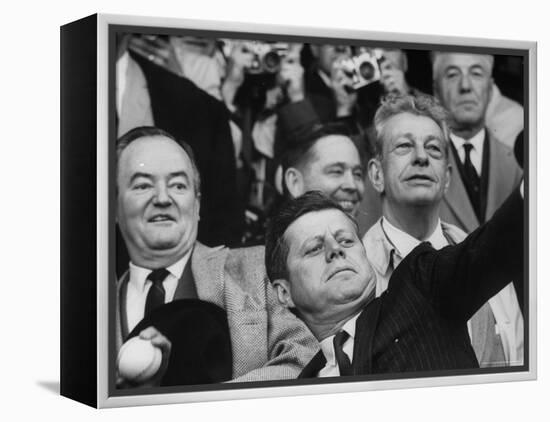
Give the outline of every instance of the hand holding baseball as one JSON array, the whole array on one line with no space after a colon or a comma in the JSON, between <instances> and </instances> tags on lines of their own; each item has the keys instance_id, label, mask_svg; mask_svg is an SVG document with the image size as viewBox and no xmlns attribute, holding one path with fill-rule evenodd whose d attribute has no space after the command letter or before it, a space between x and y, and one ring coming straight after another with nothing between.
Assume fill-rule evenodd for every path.
<instances>
[{"instance_id":1,"label":"hand holding baseball","mask_svg":"<svg viewBox=\"0 0 550 422\"><path fill-rule=\"evenodd\" d=\"M154 327L150 327L140 332L139 336L133 337L123 344L118 355L117 362L118 374L126 383L132 386L151 386L158 385L167 367L171 346L170 341L165 337Z\"/></svg>"}]
</instances>

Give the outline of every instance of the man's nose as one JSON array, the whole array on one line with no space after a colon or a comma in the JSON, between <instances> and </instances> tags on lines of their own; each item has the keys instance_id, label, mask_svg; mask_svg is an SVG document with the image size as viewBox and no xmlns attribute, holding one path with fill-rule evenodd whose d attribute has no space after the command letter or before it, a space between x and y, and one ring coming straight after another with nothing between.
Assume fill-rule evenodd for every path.
<instances>
[{"instance_id":1,"label":"man's nose","mask_svg":"<svg viewBox=\"0 0 550 422\"><path fill-rule=\"evenodd\" d=\"M469 75L463 75L462 77L461 75L459 87L461 92L467 92L471 91L472 87L471 80Z\"/></svg>"},{"instance_id":2,"label":"man's nose","mask_svg":"<svg viewBox=\"0 0 550 422\"><path fill-rule=\"evenodd\" d=\"M325 244L326 262L330 262L338 258L345 258L346 256L345 251L336 239L330 238L326 240L325 239L326 245Z\"/></svg>"},{"instance_id":3,"label":"man's nose","mask_svg":"<svg viewBox=\"0 0 550 422\"><path fill-rule=\"evenodd\" d=\"M428 164L428 155L423 145L420 145L416 144L414 150L414 155L413 162L414 164L424 166Z\"/></svg>"},{"instance_id":4,"label":"man's nose","mask_svg":"<svg viewBox=\"0 0 550 422\"><path fill-rule=\"evenodd\" d=\"M346 171L342 176L342 184L341 182L342 189L349 190L357 191L358 189L358 183L353 174L352 171Z\"/></svg>"},{"instance_id":5,"label":"man's nose","mask_svg":"<svg viewBox=\"0 0 550 422\"><path fill-rule=\"evenodd\" d=\"M170 204L171 200L168 191L167 186L163 184L158 184L155 189L154 204L158 206L165 206Z\"/></svg>"}]
</instances>

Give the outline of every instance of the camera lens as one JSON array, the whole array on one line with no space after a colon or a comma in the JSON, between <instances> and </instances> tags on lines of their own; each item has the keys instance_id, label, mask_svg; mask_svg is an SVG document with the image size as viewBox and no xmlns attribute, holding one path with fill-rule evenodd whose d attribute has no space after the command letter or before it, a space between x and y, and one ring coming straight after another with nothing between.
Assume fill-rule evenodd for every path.
<instances>
[{"instance_id":1,"label":"camera lens","mask_svg":"<svg viewBox=\"0 0 550 422\"><path fill-rule=\"evenodd\" d=\"M281 61L279 56L277 52L271 51L267 53L266 54L264 58L264 67L267 72L274 73L278 71L279 69L280 63Z\"/></svg>"},{"instance_id":2,"label":"camera lens","mask_svg":"<svg viewBox=\"0 0 550 422\"><path fill-rule=\"evenodd\" d=\"M366 61L362 63L361 63L359 67L359 71L363 79L368 80L372 79L374 77L375 73L375 69L371 62Z\"/></svg>"}]
</instances>

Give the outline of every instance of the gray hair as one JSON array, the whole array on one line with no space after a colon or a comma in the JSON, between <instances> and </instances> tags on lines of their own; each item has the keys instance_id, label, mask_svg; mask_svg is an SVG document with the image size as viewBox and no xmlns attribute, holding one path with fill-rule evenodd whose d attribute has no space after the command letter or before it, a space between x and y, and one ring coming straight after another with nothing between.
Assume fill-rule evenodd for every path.
<instances>
[{"instance_id":1,"label":"gray hair","mask_svg":"<svg viewBox=\"0 0 550 422\"><path fill-rule=\"evenodd\" d=\"M446 54L453 54L453 52L432 51L430 54L432 65L432 76L434 81L443 70L442 65L442 56ZM478 56L484 61L487 66L489 70L489 74L493 74L492 73L494 62L494 56L487 54L475 54L463 53L466 54ZM457 55L461 53L456 52Z\"/></svg>"},{"instance_id":2,"label":"gray hair","mask_svg":"<svg viewBox=\"0 0 550 422\"><path fill-rule=\"evenodd\" d=\"M400 114L407 113L417 116L424 116L433 120L442 129L445 154L448 156L449 144L449 130L448 125L449 117L448 113L433 96L422 94L414 95L402 95L390 94L383 99L374 117L375 139L375 154L378 159L383 159L384 130L389 120L393 117Z\"/></svg>"}]
</instances>

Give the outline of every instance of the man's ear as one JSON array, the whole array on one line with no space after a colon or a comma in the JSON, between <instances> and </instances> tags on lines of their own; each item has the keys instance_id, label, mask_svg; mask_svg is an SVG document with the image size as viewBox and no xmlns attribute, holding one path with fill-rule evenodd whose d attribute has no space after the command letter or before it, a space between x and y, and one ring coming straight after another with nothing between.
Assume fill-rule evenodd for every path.
<instances>
[{"instance_id":1,"label":"man's ear","mask_svg":"<svg viewBox=\"0 0 550 422\"><path fill-rule=\"evenodd\" d=\"M304 192L304 185L303 176L301 172L295 168L291 167L288 168L283 176L285 184L291 196L295 198L303 194Z\"/></svg>"},{"instance_id":2,"label":"man's ear","mask_svg":"<svg viewBox=\"0 0 550 422\"><path fill-rule=\"evenodd\" d=\"M450 185L452 174L452 167L449 163L447 166L447 168L445 173L446 179L444 186L444 193L446 193Z\"/></svg>"},{"instance_id":3,"label":"man's ear","mask_svg":"<svg viewBox=\"0 0 550 422\"><path fill-rule=\"evenodd\" d=\"M376 191L380 194L384 192L384 177L382 169L382 165L380 161L376 158L372 158L368 163L368 175L372 185Z\"/></svg>"},{"instance_id":4,"label":"man's ear","mask_svg":"<svg viewBox=\"0 0 550 422\"><path fill-rule=\"evenodd\" d=\"M435 79L435 77L432 81L432 88L433 96L439 100L441 103L441 98L440 100L438 85Z\"/></svg>"},{"instance_id":5,"label":"man's ear","mask_svg":"<svg viewBox=\"0 0 550 422\"><path fill-rule=\"evenodd\" d=\"M287 280L283 279L278 279L273 281L273 285L279 302L283 306L287 308L294 308L295 306L291 296L289 284Z\"/></svg>"},{"instance_id":6,"label":"man's ear","mask_svg":"<svg viewBox=\"0 0 550 422\"><path fill-rule=\"evenodd\" d=\"M494 82L494 78L491 77L488 90L488 104L491 100L494 88L495 83Z\"/></svg>"},{"instance_id":7,"label":"man's ear","mask_svg":"<svg viewBox=\"0 0 550 422\"><path fill-rule=\"evenodd\" d=\"M201 197L201 193L199 192L200 193L196 193L195 209L197 220L198 221L200 221L200 211Z\"/></svg>"}]
</instances>

